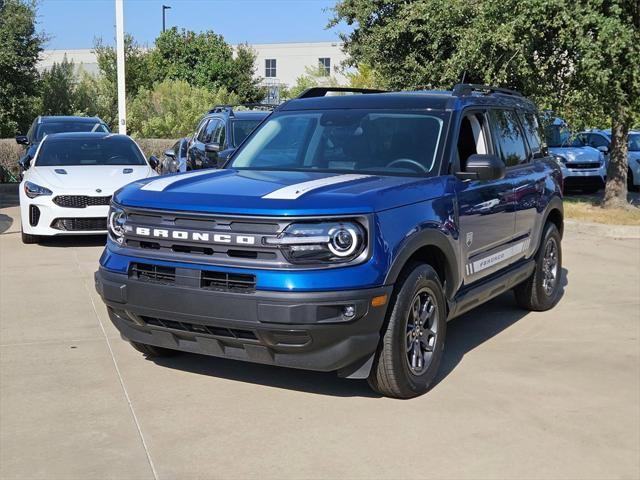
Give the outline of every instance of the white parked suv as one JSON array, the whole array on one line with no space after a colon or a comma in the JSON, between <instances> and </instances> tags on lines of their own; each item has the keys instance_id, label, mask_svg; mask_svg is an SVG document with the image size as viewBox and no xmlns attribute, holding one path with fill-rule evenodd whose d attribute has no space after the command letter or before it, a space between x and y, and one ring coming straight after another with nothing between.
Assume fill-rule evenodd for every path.
<instances>
[{"instance_id":1,"label":"white parked suv","mask_svg":"<svg viewBox=\"0 0 640 480\"><path fill-rule=\"evenodd\" d=\"M46 136L39 145L33 159L27 163L19 191L22 228L22 239L24 243L36 243L41 236L84 234L103 234L107 232L107 217L111 197L116 190L131 182L156 175L157 159L153 156L147 161L138 145L129 136L106 133L61 133Z\"/></svg>"},{"instance_id":2,"label":"white parked suv","mask_svg":"<svg viewBox=\"0 0 640 480\"><path fill-rule=\"evenodd\" d=\"M640 131L629 131L628 158L628 173L627 178L629 190L636 190L640 188ZM589 129L578 134L581 140L586 144L590 146L601 150L608 154L611 143L611 130Z\"/></svg>"},{"instance_id":3,"label":"white parked suv","mask_svg":"<svg viewBox=\"0 0 640 480\"><path fill-rule=\"evenodd\" d=\"M606 178L606 164L604 152L586 145L579 135L572 134L565 122L557 117L551 124L546 126L545 131L549 153L555 158L562 171L564 189L579 189L589 193L593 193L599 190L604 186Z\"/></svg>"}]
</instances>

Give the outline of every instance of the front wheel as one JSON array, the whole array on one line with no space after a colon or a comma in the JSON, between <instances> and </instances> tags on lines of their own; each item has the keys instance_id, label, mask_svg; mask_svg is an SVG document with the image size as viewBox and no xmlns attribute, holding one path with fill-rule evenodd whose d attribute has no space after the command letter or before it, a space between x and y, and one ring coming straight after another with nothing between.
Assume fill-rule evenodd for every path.
<instances>
[{"instance_id":1,"label":"front wheel","mask_svg":"<svg viewBox=\"0 0 640 480\"><path fill-rule=\"evenodd\" d=\"M443 352L446 328L446 319L445 298L440 280L432 267L425 264L415 264L399 280L399 290L392 304L388 322L382 336L373 367L368 380L371 387L385 396L397 398L412 398L425 393L431 385L437 373Z\"/></svg>"},{"instance_id":2,"label":"front wheel","mask_svg":"<svg viewBox=\"0 0 640 480\"><path fill-rule=\"evenodd\" d=\"M514 288L517 304L522 308L533 311L545 311L551 309L560 300L561 288L562 254L560 234L555 224L548 222L545 227L540 245L535 258L535 268L533 273L526 281Z\"/></svg>"},{"instance_id":3,"label":"front wheel","mask_svg":"<svg viewBox=\"0 0 640 480\"><path fill-rule=\"evenodd\" d=\"M39 236L30 234L26 234L25 232L21 230L21 238L23 243L26 244L34 244L39 242Z\"/></svg>"}]
</instances>

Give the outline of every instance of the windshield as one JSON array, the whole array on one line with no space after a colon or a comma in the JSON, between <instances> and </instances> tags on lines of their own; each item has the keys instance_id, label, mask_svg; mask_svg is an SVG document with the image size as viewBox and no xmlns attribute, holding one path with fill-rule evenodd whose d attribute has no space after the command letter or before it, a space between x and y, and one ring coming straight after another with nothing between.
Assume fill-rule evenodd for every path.
<instances>
[{"instance_id":1,"label":"windshield","mask_svg":"<svg viewBox=\"0 0 640 480\"><path fill-rule=\"evenodd\" d=\"M240 145L244 140L256 127L262 120L250 120L233 120L233 134L234 146Z\"/></svg>"},{"instance_id":2,"label":"windshield","mask_svg":"<svg viewBox=\"0 0 640 480\"><path fill-rule=\"evenodd\" d=\"M71 120L72 121L61 121L41 123L36 127L35 140L37 142L41 141L44 137L46 135L57 133L72 132L98 132L109 133L109 130L107 126L100 122L75 121Z\"/></svg>"},{"instance_id":3,"label":"windshield","mask_svg":"<svg viewBox=\"0 0 640 480\"><path fill-rule=\"evenodd\" d=\"M566 126L550 125L545 128L546 139L548 147L584 147L585 143L575 134L570 131Z\"/></svg>"},{"instance_id":4,"label":"windshield","mask_svg":"<svg viewBox=\"0 0 640 480\"><path fill-rule=\"evenodd\" d=\"M631 133L633 134L629 134L629 148L628 146L629 151L633 151L636 152L640 151L640 133Z\"/></svg>"},{"instance_id":5,"label":"windshield","mask_svg":"<svg viewBox=\"0 0 640 480\"><path fill-rule=\"evenodd\" d=\"M85 165L89 166L102 165L145 165L146 161L136 144L130 138L122 136L107 136L109 137L80 139L75 138L49 139L42 144L36 160L35 166L78 166Z\"/></svg>"},{"instance_id":6,"label":"windshield","mask_svg":"<svg viewBox=\"0 0 640 480\"><path fill-rule=\"evenodd\" d=\"M272 116L254 135L235 156L230 168L248 169L347 172L362 172L407 175L416 174L423 175L432 171L440 142L443 122L442 113L397 113L385 111L377 112L358 110L334 110L317 112L292 112Z\"/></svg>"}]
</instances>

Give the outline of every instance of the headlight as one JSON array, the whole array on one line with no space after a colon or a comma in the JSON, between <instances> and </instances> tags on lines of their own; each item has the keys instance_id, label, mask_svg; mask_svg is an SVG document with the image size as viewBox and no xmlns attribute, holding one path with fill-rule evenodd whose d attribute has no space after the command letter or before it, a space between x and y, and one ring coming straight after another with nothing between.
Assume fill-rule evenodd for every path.
<instances>
[{"instance_id":1,"label":"headlight","mask_svg":"<svg viewBox=\"0 0 640 480\"><path fill-rule=\"evenodd\" d=\"M351 262L362 254L366 248L366 236L364 228L358 222L347 221L343 222L303 223L295 223L290 225L279 235L275 238L267 238L266 243L270 245L276 245L290 262L296 264L325 263L344 263Z\"/></svg>"},{"instance_id":2,"label":"headlight","mask_svg":"<svg viewBox=\"0 0 640 480\"><path fill-rule=\"evenodd\" d=\"M565 165L567 161L565 157L558 155L554 155L554 159L560 166L564 166Z\"/></svg>"},{"instance_id":3,"label":"headlight","mask_svg":"<svg viewBox=\"0 0 640 480\"><path fill-rule=\"evenodd\" d=\"M26 195L30 198L35 198L39 196L47 196L52 195L52 191L46 188L33 183L28 181L24 182L24 190Z\"/></svg>"},{"instance_id":4,"label":"headlight","mask_svg":"<svg viewBox=\"0 0 640 480\"><path fill-rule=\"evenodd\" d=\"M109 211L108 220L108 229L110 238L119 244L122 244L124 240L124 226L127 219L127 215L125 211L121 208L117 206L112 204Z\"/></svg>"}]
</instances>

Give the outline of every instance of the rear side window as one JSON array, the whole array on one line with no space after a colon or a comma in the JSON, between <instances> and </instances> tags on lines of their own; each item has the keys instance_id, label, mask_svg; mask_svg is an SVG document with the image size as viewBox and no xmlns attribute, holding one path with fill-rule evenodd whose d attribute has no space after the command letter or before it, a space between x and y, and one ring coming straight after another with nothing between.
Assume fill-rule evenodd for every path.
<instances>
[{"instance_id":1,"label":"rear side window","mask_svg":"<svg viewBox=\"0 0 640 480\"><path fill-rule=\"evenodd\" d=\"M515 166L528 161L527 152L524 140L524 136L518 123L517 116L514 111L506 110L492 110L491 113L492 122L497 139L501 156L507 167Z\"/></svg>"},{"instance_id":2,"label":"rear side window","mask_svg":"<svg viewBox=\"0 0 640 480\"><path fill-rule=\"evenodd\" d=\"M534 158L540 157L542 154L542 143L540 133L540 127L536 115L532 112L523 112L521 116L522 123L528 143Z\"/></svg>"}]
</instances>

